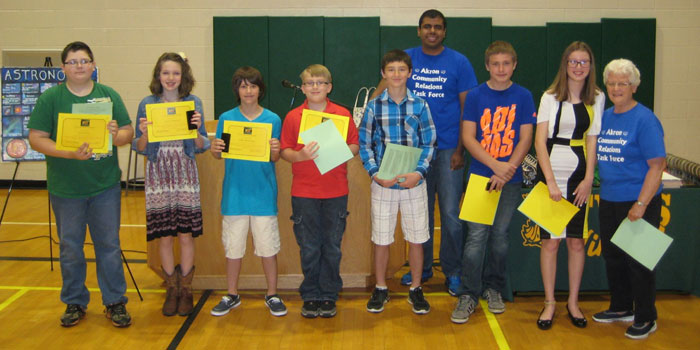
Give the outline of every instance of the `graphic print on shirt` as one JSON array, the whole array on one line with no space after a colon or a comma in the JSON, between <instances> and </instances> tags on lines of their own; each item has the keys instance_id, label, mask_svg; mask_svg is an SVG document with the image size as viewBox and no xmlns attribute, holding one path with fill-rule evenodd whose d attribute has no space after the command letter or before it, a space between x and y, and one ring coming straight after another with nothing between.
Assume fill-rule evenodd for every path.
<instances>
[{"instance_id":1,"label":"graphic print on shirt","mask_svg":"<svg viewBox=\"0 0 700 350\"><path fill-rule=\"evenodd\" d=\"M490 108L485 108L483 113L480 118L480 125L483 137L481 141L481 145L493 158L497 159L511 155L514 147L513 140L515 137L515 131L512 126L515 120L516 112L516 103L510 106L498 106L493 114Z\"/></svg>"},{"instance_id":2,"label":"graphic print on shirt","mask_svg":"<svg viewBox=\"0 0 700 350\"><path fill-rule=\"evenodd\" d=\"M602 130L597 141L598 145L597 160L603 162L613 162L622 163L626 160L622 154L622 149L628 142L628 131L617 130L610 128L606 130Z\"/></svg>"},{"instance_id":3,"label":"graphic print on shirt","mask_svg":"<svg viewBox=\"0 0 700 350\"><path fill-rule=\"evenodd\" d=\"M445 97L444 86L447 82L448 78L445 70L422 68L414 68L413 73L411 76L411 81L414 85L409 87L415 95L419 97L432 99L437 98L441 99Z\"/></svg>"}]
</instances>

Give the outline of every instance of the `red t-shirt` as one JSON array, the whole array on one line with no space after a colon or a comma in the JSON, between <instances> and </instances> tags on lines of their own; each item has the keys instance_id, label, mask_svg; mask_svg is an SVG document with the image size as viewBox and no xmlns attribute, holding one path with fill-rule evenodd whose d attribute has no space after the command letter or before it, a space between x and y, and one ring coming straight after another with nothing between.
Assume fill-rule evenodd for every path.
<instances>
[{"instance_id":1,"label":"red t-shirt","mask_svg":"<svg viewBox=\"0 0 700 350\"><path fill-rule=\"evenodd\" d=\"M333 198L348 195L347 165L344 163L328 172L321 175L313 160L292 163L292 178L291 196L309 198ZM282 150L289 148L298 151L305 146L297 143L303 109L310 109L306 100L302 105L290 111L285 117L282 129L280 142ZM359 144L357 129L348 110L327 100L327 105L323 112L338 115L346 116L350 119L347 138L347 144Z\"/></svg>"}]
</instances>

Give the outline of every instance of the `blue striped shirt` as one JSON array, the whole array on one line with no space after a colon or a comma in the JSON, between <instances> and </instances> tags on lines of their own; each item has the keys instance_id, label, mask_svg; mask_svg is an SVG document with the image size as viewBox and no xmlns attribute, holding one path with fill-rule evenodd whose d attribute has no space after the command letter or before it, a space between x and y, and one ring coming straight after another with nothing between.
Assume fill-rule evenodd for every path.
<instances>
[{"instance_id":1,"label":"blue striped shirt","mask_svg":"<svg viewBox=\"0 0 700 350\"><path fill-rule=\"evenodd\" d=\"M368 102L365 113L359 128L359 134L360 154L364 167L372 178L377 173L387 144L392 143L413 147L422 148L422 152L416 169L425 179L434 150L436 139L436 132L427 102L423 99L416 96L407 88L407 95L398 105L393 101L386 90L378 97ZM397 184L395 188L401 188Z\"/></svg>"}]
</instances>

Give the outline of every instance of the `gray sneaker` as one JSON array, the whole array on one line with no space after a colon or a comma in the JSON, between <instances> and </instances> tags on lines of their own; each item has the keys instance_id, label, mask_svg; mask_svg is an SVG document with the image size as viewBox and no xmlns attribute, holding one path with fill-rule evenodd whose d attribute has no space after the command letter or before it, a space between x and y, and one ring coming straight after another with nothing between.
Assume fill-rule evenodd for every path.
<instances>
[{"instance_id":1,"label":"gray sneaker","mask_svg":"<svg viewBox=\"0 0 700 350\"><path fill-rule=\"evenodd\" d=\"M265 296L265 305L269 308L270 312L273 316L283 316L287 314L287 309L281 298L276 294L268 296Z\"/></svg>"},{"instance_id":2,"label":"gray sneaker","mask_svg":"<svg viewBox=\"0 0 700 350\"><path fill-rule=\"evenodd\" d=\"M241 300L239 295L229 295L224 296L218 304L210 311L213 316L222 316L227 314L231 310L237 307L241 304Z\"/></svg>"},{"instance_id":3,"label":"gray sneaker","mask_svg":"<svg viewBox=\"0 0 700 350\"><path fill-rule=\"evenodd\" d=\"M465 323L469 320L470 315L474 313L476 306L476 302L471 296L467 295L459 296L458 300L454 309L451 316L451 321L460 324Z\"/></svg>"},{"instance_id":4,"label":"gray sneaker","mask_svg":"<svg viewBox=\"0 0 700 350\"><path fill-rule=\"evenodd\" d=\"M488 288L483 292L482 297L483 299L487 300L488 306L489 311L495 314L499 314L505 312L505 305L502 298L501 294L497 291L491 288Z\"/></svg>"}]
</instances>

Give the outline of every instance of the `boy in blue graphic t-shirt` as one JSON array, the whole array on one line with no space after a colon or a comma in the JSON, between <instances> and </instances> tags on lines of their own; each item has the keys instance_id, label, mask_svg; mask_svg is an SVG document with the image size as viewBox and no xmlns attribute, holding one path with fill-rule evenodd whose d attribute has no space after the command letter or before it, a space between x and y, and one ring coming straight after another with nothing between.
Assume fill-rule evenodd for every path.
<instances>
[{"instance_id":1,"label":"boy in blue graphic t-shirt","mask_svg":"<svg viewBox=\"0 0 700 350\"><path fill-rule=\"evenodd\" d=\"M533 125L536 121L535 109L531 92L510 80L517 64L517 54L510 43L495 40L485 51L486 68L490 75L490 79L469 92L466 98L462 129L462 142L473 158L468 173L490 178L489 191L502 191L493 225L486 225L467 221L469 230L465 243L460 287L458 291L459 298L451 317L454 323L466 323L475 309L479 295L487 300L489 311L502 314L505 310L500 291L505 287L505 269L508 247L507 228L520 199L522 176L520 165L531 146ZM487 243L490 253L484 262Z\"/></svg>"}]
</instances>

